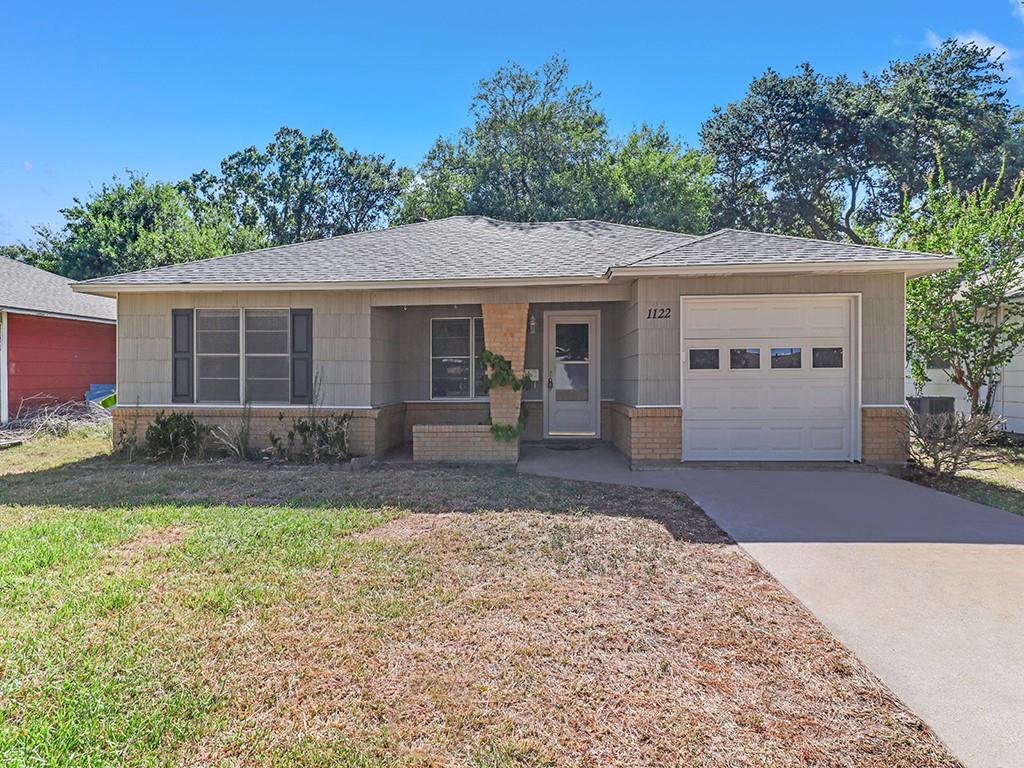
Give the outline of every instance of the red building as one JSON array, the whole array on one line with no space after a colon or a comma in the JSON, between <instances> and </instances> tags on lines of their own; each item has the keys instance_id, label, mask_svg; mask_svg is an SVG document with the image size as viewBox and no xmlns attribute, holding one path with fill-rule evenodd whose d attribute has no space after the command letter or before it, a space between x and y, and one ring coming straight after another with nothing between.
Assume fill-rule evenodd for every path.
<instances>
[{"instance_id":1,"label":"red building","mask_svg":"<svg viewBox=\"0 0 1024 768\"><path fill-rule=\"evenodd\" d=\"M67 279L7 258L0 258L0 424L17 415L24 400L25 408L50 402L81 401L87 389L94 384L114 384L116 373L116 302L110 299L73 293Z\"/></svg>"}]
</instances>

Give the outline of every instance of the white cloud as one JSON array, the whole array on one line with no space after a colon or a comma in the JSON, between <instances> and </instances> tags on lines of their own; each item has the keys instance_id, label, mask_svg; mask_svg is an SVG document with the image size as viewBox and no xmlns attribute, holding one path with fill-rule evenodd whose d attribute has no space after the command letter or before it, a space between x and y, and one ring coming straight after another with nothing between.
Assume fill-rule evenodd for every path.
<instances>
[{"instance_id":1,"label":"white cloud","mask_svg":"<svg viewBox=\"0 0 1024 768\"><path fill-rule=\"evenodd\" d=\"M1024 2L1021 0L1009 0L1011 8L1011 12L1022 21L1024 21Z\"/></svg>"},{"instance_id":2,"label":"white cloud","mask_svg":"<svg viewBox=\"0 0 1024 768\"><path fill-rule=\"evenodd\" d=\"M25 160L22 164L25 171L31 171L33 166L31 161Z\"/></svg>"}]
</instances>

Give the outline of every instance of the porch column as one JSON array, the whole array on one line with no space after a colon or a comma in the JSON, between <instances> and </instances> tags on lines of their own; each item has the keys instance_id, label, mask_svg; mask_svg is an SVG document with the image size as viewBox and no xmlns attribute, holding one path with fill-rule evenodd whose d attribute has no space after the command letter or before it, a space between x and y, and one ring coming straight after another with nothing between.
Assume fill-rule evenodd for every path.
<instances>
[{"instance_id":1,"label":"porch column","mask_svg":"<svg viewBox=\"0 0 1024 768\"><path fill-rule=\"evenodd\" d=\"M523 376L525 361L525 349L529 303L485 304L481 304L483 318L485 343L488 350L503 357L510 362L514 374L518 377ZM491 424L500 425L509 425L516 424L520 415L521 391L513 391L509 385L492 389L489 393Z\"/></svg>"}]
</instances>

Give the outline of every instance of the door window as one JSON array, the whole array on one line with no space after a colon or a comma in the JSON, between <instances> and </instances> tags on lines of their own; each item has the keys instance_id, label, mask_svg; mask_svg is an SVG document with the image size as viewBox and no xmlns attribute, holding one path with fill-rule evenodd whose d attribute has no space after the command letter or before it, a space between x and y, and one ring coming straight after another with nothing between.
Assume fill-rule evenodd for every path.
<instances>
[{"instance_id":1,"label":"door window","mask_svg":"<svg viewBox=\"0 0 1024 768\"><path fill-rule=\"evenodd\" d=\"M827 368L843 368L843 347L814 347L812 350L812 365L814 369Z\"/></svg>"},{"instance_id":2,"label":"door window","mask_svg":"<svg viewBox=\"0 0 1024 768\"><path fill-rule=\"evenodd\" d=\"M802 365L802 349L799 347L772 347L770 353L770 364L772 369L800 369Z\"/></svg>"},{"instance_id":3,"label":"door window","mask_svg":"<svg viewBox=\"0 0 1024 768\"><path fill-rule=\"evenodd\" d=\"M554 364L554 395L556 401L569 402L581 402L590 400L589 384L590 368L589 343L589 323L555 323Z\"/></svg>"},{"instance_id":4,"label":"door window","mask_svg":"<svg viewBox=\"0 0 1024 768\"><path fill-rule=\"evenodd\" d=\"M760 348L734 348L730 350L730 369L760 369Z\"/></svg>"}]
</instances>

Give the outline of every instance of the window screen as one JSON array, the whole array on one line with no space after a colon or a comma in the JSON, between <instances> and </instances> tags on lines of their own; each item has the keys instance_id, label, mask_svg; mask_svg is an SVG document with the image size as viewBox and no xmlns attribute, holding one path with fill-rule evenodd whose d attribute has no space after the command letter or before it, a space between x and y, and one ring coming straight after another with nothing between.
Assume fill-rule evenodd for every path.
<instances>
[{"instance_id":1,"label":"window screen","mask_svg":"<svg viewBox=\"0 0 1024 768\"><path fill-rule=\"evenodd\" d=\"M198 390L197 402L214 403L238 403L240 399L240 314L238 310L196 310L196 355Z\"/></svg>"},{"instance_id":2,"label":"window screen","mask_svg":"<svg viewBox=\"0 0 1024 768\"><path fill-rule=\"evenodd\" d=\"M431 397L435 399L480 397L484 395L482 381L484 370L478 358L484 347L482 318L454 318L450 319L432 319L431 324Z\"/></svg>"},{"instance_id":3,"label":"window screen","mask_svg":"<svg viewBox=\"0 0 1024 768\"><path fill-rule=\"evenodd\" d=\"M289 310L256 309L245 311L245 358L246 398L253 403L288 403L290 399L289 357Z\"/></svg>"}]
</instances>

